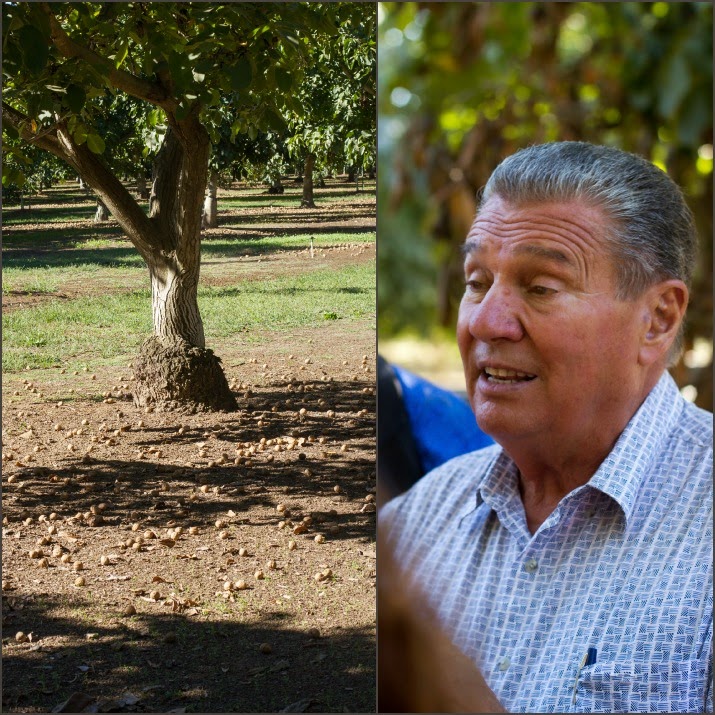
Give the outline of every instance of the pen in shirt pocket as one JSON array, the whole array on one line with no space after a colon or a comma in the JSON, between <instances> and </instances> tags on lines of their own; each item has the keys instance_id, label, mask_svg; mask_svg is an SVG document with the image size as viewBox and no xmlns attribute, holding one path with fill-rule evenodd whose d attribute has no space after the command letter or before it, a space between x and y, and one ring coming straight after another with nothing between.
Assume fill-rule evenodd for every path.
<instances>
[{"instance_id":1,"label":"pen in shirt pocket","mask_svg":"<svg viewBox=\"0 0 715 715\"><path fill-rule=\"evenodd\" d=\"M589 647L581 662L576 674L573 691L573 698L572 702L575 704L579 676L584 668L595 664L597 659L597 649L594 647Z\"/></svg>"}]
</instances>

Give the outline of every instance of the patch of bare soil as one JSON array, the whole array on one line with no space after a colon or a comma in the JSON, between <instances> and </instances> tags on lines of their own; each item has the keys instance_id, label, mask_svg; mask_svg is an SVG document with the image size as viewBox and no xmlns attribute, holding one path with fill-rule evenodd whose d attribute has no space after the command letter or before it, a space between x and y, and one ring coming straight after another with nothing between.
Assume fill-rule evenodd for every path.
<instances>
[{"instance_id":1,"label":"patch of bare soil","mask_svg":"<svg viewBox=\"0 0 715 715\"><path fill-rule=\"evenodd\" d=\"M276 251L266 254L248 252L239 258L211 257L202 262L202 276L201 281L203 285L217 286L236 283L237 274L242 281L260 280L285 276L294 276L299 272L310 270L338 270L347 265L358 265L374 262L376 257L376 248L374 243L343 243L327 247L315 247L311 254L310 246L303 249L280 252Z\"/></svg>"},{"instance_id":2,"label":"patch of bare soil","mask_svg":"<svg viewBox=\"0 0 715 715\"><path fill-rule=\"evenodd\" d=\"M368 325L331 323L316 329L295 330L265 344L237 345L235 340L214 346L241 406L238 412L180 416L140 410L132 405L130 369L67 374L59 369L5 376L3 383L3 711L46 712L63 705L66 712L363 712L375 711L375 427L374 330Z\"/></svg>"}]
</instances>

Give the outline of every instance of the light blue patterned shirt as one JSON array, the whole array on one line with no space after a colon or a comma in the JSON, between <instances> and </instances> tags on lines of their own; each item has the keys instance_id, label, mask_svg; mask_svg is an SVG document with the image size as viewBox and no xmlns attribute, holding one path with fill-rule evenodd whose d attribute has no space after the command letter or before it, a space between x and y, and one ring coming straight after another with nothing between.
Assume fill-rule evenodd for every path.
<instances>
[{"instance_id":1,"label":"light blue patterned shirt","mask_svg":"<svg viewBox=\"0 0 715 715\"><path fill-rule=\"evenodd\" d=\"M498 445L455 458L430 473L405 494L385 504L378 518L401 566L424 592L449 636L476 663L504 707L511 712L712 712L712 640L713 632L712 563L712 415L683 400L671 376L665 373L624 430L615 446L588 483L567 494L533 536L528 530L518 487L516 466ZM587 648L596 648L596 663L581 667Z\"/></svg>"}]
</instances>

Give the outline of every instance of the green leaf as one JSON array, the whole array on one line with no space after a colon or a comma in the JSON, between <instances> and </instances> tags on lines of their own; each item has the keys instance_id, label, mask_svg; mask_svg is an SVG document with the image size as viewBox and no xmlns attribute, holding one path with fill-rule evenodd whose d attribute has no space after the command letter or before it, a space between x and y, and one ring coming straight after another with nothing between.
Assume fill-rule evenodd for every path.
<instances>
[{"instance_id":1,"label":"green leaf","mask_svg":"<svg viewBox=\"0 0 715 715\"><path fill-rule=\"evenodd\" d=\"M211 73L216 70L216 64L215 60L211 59L203 59L196 63L194 68L194 72L201 75L206 75Z\"/></svg>"},{"instance_id":2,"label":"green leaf","mask_svg":"<svg viewBox=\"0 0 715 715\"><path fill-rule=\"evenodd\" d=\"M2 183L3 186L14 185L21 188L26 184L26 178L22 172L18 169L13 167L9 167L3 164Z\"/></svg>"},{"instance_id":3,"label":"green leaf","mask_svg":"<svg viewBox=\"0 0 715 715\"><path fill-rule=\"evenodd\" d=\"M86 101L86 94L83 88L76 84L72 84L68 86L66 93L66 100L68 108L75 114L79 114L82 110Z\"/></svg>"},{"instance_id":4,"label":"green leaf","mask_svg":"<svg viewBox=\"0 0 715 715\"><path fill-rule=\"evenodd\" d=\"M249 87L252 81L253 73L250 62L245 56L237 61L238 62L234 65L225 69L230 78L232 89L236 91Z\"/></svg>"},{"instance_id":5,"label":"green leaf","mask_svg":"<svg viewBox=\"0 0 715 715\"><path fill-rule=\"evenodd\" d=\"M282 116L272 109L267 109L264 114L264 118L269 128L273 129L280 134L286 129L286 124Z\"/></svg>"},{"instance_id":6,"label":"green leaf","mask_svg":"<svg viewBox=\"0 0 715 715\"><path fill-rule=\"evenodd\" d=\"M26 165L32 165L32 160L25 155L16 147L9 147L8 151L14 156L17 160Z\"/></svg>"},{"instance_id":7,"label":"green leaf","mask_svg":"<svg viewBox=\"0 0 715 715\"><path fill-rule=\"evenodd\" d=\"M282 68L275 68L275 81L278 89L285 93L288 93L292 87L292 78L291 73L286 70Z\"/></svg>"},{"instance_id":8,"label":"green leaf","mask_svg":"<svg viewBox=\"0 0 715 715\"><path fill-rule=\"evenodd\" d=\"M116 54L115 59L115 66L117 69L121 67L128 54L129 45L128 40L124 40Z\"/></svg>"},{"instance_id":9,"label":"green leaf","mask_svg":"<svg viewBox=\"0 0 715 715\"><path fill-rule=\"evenodd\" d=\"M79 145L83 144L87 141L88 133L86 128L84 125L80 125L74 130L73 135L74 141Z\"/></svg>"},{"instance_id":10,"label":"green leaf","mask_svg":"<svg viewBox=\"0 0 715 715\"><path fill-rule=\"evenodd\" d=\"M36 74L41 73L45 66L49 55L49 45L45 36L36 28L30 25L24 25L18 32L18 37L20 41L23 63L31 73Z\"/></svg>"},{"instance_id":11,"label":"green leaf","mask_svg":"<svg viewBox=\"0 0 715 715\"><path fill-rule=\"evenodd\" d=\"M96 154L102 154L105 149L105 144L104 140L101 136L92 133L87 135L87 145L92 152Z\"/></svg>"},{"instance_id":12,"label":"green leaf","mask_svg":"<svg viewBox=\"0 0 715 715\"><path fill-rule=\"evenodd\" d=\"M235 138L242 128L242 119L236 119L231 126L231 131L230 138L231 142L235 142Z\"/></svg>"}]
</instances>

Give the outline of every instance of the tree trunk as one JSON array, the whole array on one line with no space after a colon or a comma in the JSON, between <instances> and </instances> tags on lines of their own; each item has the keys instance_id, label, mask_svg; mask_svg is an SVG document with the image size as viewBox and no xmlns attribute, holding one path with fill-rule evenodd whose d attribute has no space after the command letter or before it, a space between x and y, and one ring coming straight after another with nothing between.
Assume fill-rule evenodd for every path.
<instances>
[{"instance_id":1,"label":"tree trunk","mask_svg":"<svg viewBox=\"0 0 715 715\"><path fill-rule=\"evenodd\" d=\"M145 342L134 364L136 383L134 401L137 406L153 406L159 409L204 410L233 409L237 407L217 357L205 347L204 331L198 307L197 292L199 278L202 205L207 181L210 144L208 133L198 119L198 105L182 120L172 119L155 162L148 216L135 198L103 161L85 145L77 145L62 119L48 132L38 137L25 128L26 122L17 111L3 104L3 118L20 131L24 138L68 163L105 204L148 265L151 283L154 336Z\"/></svg>"},{"instance_id":2,"label":"tree trunk","mask_svg":"<svg viewBox=\"0 0 715 715\"><path fill-rule=\"evenodd\" d=\"M154 335L142 344L139 355L133 363L135 382L134 403L141 407L155 406L163 410L183 410L191 412L210 410L235 410L237 406L217 357L205 345L204 329L198 306L197 293L199 274L199 264L188 270L183 270L172 256L157 256L155 260L148 262L152 293L152 311Z\"/></svg>"},{"instance_id":3,"label":"tree trunk","mask_svg":"<svg viewBox=\"0 0 715 715\"><path fill-rule=\"evenodd\" d=\"M348 171L347 178L348 183L353 183L356 179L356 172L355 167L350 167Z\"/></svg>"},{"instance_id":4,"label":"tree trunk","mask_svg":"<svg viewBox=\"0 0 715 715\"><path fill-rule=\"evenodd\" d=\"M109 220L109 213L107 207L104 203L101 198L98 198L97 203L96 214L95 212L94 222L97 223L103 222Z\"/></svg>"},{"instance_id":5,"label":"tree trunk","mask_svg":"<svg viewBox=\"0 0 715 715\"><path fill-rule=\"evenodd\" d=\"M136 188L137 194L139 199L144 200L148 200L150 196L145 177L142 171L136 178Z\"/></svg>"},{"instance_id":6,"label":"tree trunk","mask_svg":"<svg viewBox=\"0 0 715 715\"><path fill-rule=\"evenodd\" d=\"M145 258L150 273L154 335L144 343L134 364L135 384L134 403L139 406L157 406L161 409L216 410L232 410L238 407L229 387L218 359L205 345L204 329L198 306L197 294L200 268L200 232L204 211L203 199L206 187L212 184L215 197L215 182L208 182L208 139L202 126L198 133L202 142L187 152L184 142L172 130L168 131L155 163L150 202L150 219L160 231L154 242L154 250ZM177 225L179 215L183 220Z\"/></svg>"},{"instance_id":7,"label":"tree trunk","mask_svg":"<svg viewBox=\"0 0 715 715\"><path fill-rule=\"evenodd\" d=\"M217 187L215 178L212 174L208 180L203 208L202 224L202 228L215 228L218 226L217 213Z\"/></svg>"},{"instance_id":8,"label":"tree trunk","mask_svg":"<svg viewBox=\"0 0 715 715\"><path fill-rule=\"evenodd\" d=\"M309 153L305 156L302 200L300 206L302 208L315 208L315 204L313 198L313 173L315 161L315 156L313 153Z\"/></svg>"},{"instance_id":9,"label":"tree trunk","mask_svg":"<svg viewBox=\"0 0 715 715\"><path fill-rule=\"evenodd\" d=\"M282 184L282 177L280 171L270 175L269 178L270 186L268 190L268 194L284 194L284 188Z\"/></svg>"}]
</instances>

